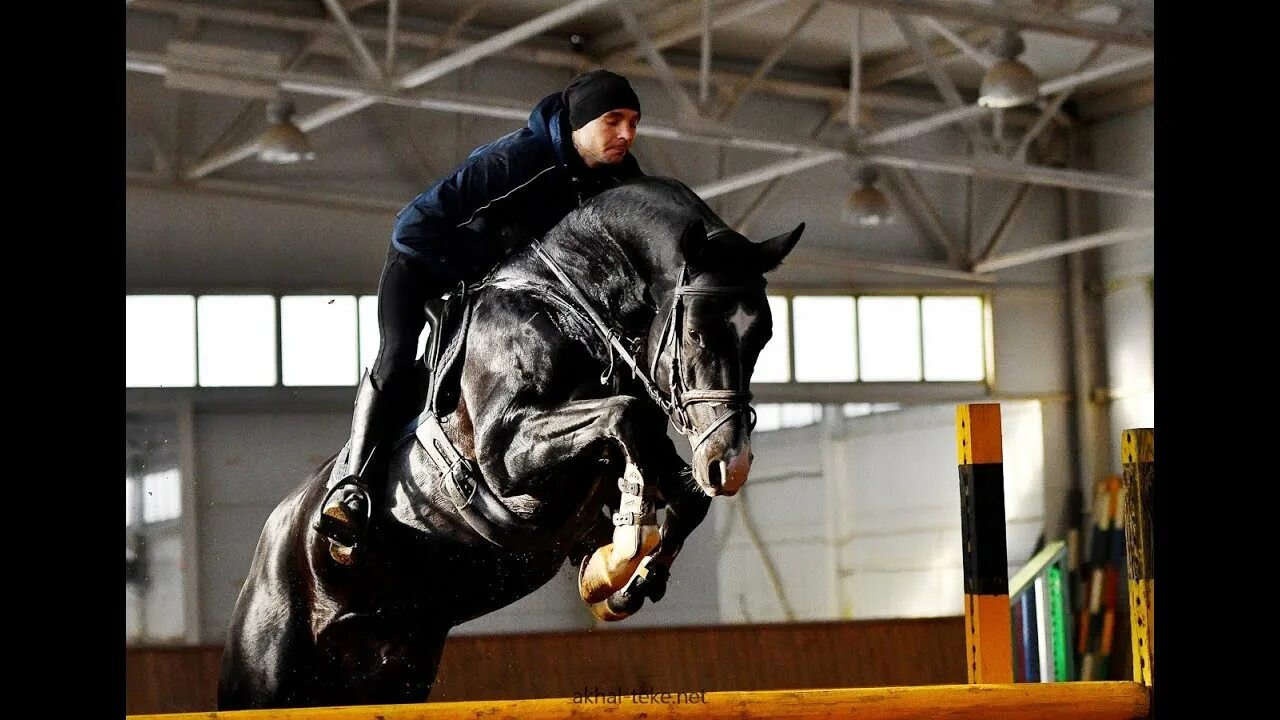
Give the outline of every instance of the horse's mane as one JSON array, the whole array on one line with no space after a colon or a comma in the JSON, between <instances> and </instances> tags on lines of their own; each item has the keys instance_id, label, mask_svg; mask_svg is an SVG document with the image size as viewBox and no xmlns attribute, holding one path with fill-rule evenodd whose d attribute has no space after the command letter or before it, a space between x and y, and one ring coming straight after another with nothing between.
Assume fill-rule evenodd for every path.
<instances>
[{"instance_id":1,"label":"horse's mane","mask_svg":"<svg viewBox=\"0 0 1280 720\"><path fill-rule=\"evenodd\" d=\"M605 235L636 251L632 260L640 265L637 269L651 278L657 266L670 266L678 251L677 242L681 232L691 219L702 219L708 233L727 228L727 224L698 196L685 184L670 177L645 176L598 194L570 213L547 235L547 242L561 244L577 252L592 254L604 249L599 236Z\"/></svg>"},{"instance_id":2,"label":"horse's mane","mask_svg":"<svg viewBox=\"0 0 1280 720\"><path fill-rule=\"evenodd\" d=\"M599 303L599 308L633 331L654 314L676 281L677 270L686 262L680 247L680 238L691 221L700 220L708 234L718 231L704 256L714 258L715 268L690 268L692 272L707 271L733 273L741 268L752 274L759 271L737 267L750 254L750 241L732 229L690 188L676 179L646 175L597 194L568 214L541 239L541 245L586 294ZM527 247L507 259L495 272L553 280L549 272Z\"/></svg>"}]
</instances>

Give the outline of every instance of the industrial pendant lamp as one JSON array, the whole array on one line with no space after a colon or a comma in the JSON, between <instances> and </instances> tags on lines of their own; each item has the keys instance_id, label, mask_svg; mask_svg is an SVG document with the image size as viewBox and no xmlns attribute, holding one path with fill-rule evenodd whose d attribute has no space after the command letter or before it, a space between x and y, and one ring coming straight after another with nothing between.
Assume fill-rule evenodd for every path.
<instances>
[{"instance_id":1,"label":"industrial pendant lamp","mask_svg":"<svg viewBox=\"0 0 1280 720\"><path fill-rule=\"evenodd\" d=\"M295 163L301 160L310 160L315 157L306 134L291 121L295 110L293 103L286 100L271 100L267 106L267 118L271 125L259 139L258 159L266 163L281 164Z\"/></svg>"},{"instance_id":2,"label":"industrial pendant lamp","mask_svg":"<svg viewBox=\"0 0 1280 720\"><path fill-rule=\"evenodd\" d=\"M890 203L884 193L874 186L878 173L874 167L867 165L860 169L858 175L860 186L849 196L844 209L843 218L846 222L858 226L869 227L893 223L895 219Z\"/></svg>"},{"instance_id":3,"label":"industrial pendant lamp","mask_svg":"<svg viewBox=\"0 0 1280 720\"><path fill-rule=\"evenodd\" d=\"M1019 33L1010 29L1004 29L999 37L993 49L1001 59L988 70L981 82L978 104L990 108L1009 108L1034 102L1038 96L1039 83L1034 73L1016 57L1025 50L1025 45Z\"/></svg>"}]
</instances>

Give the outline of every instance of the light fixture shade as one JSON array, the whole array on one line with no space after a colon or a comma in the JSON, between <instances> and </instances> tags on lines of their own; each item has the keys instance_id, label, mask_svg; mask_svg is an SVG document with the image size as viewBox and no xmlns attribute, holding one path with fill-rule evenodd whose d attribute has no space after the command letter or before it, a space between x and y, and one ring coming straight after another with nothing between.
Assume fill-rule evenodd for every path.
<instances>
[{"instance_id":1,"label":"light fixture shade","mask_svg":"<svg viewBox=\"0 0 1280 720\"><path fill-rule=\"evenodd\" d=\"M260 138L259 145L258 158L264 162L278 164L296 163L300 160L311 160L316 156L311 149L307 135L290 122L286 121L269 128Z\"/></svg>"},{"instance_id":2,"label":"light fixture shade","mask_svg":"<svg viewBox=\"0 0 1280 720\"><path fill-rule=\"evenodd\" d=\"M868 227L890 224L894 222L894 215L890 204L886 196L880 190L868 184L855 190L849 197L844 208L843 219L848 223L859 226Z\"/></svg>"},{"instance_id":3,"label":"light fixture shade","mask_svg":"<svg viewBox=\"0 0 1280 720\"><path fill-rule=\"evenodd\" d=\"M307 135L290 120L295 108L291 102L277 100L267 104L267 118L272 124L259 139L258 157L260 161L276 164L285 164L314 159L315 155L312 150Z\"/></svg>"},{"instance_id":4,"label":"light fixture shade","mask_svg":"<svg viewBox=\"0 0 1280 720\"><path fill-rule=\"evenodd\" d=\"M1034 102L1039 95L1038 80L1032 71L1023 63L1015 59L1004 59L992 66L984 76L981 83L978 104L983 107L994 108L1009 108Z\"/></svg>"}]
</instances>

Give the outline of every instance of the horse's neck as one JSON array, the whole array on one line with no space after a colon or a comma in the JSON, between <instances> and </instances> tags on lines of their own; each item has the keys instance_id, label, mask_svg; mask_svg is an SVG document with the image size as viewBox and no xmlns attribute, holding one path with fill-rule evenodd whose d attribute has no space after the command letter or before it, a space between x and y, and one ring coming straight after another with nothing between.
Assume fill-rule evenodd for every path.
<instances>
[{"instance_id":1,"label":"horse's neck","mask_svg":"<svg viewBox=\"0 0 1280 720\"><path fill-rule=\"evenodd\" d=\"M620 322L643 314L644 308L652 308L648 299L651 280L647 260L640 254L643 250L633 246L623 238L609 235L587 238L561 233L551 233L543 245L544 250L583 294L594 301L596 310L607 314L612 322ZM525 272L534 272L554 286L561 284L554 273L532 254L524 260Z\"/></svg>"}]
</instances>

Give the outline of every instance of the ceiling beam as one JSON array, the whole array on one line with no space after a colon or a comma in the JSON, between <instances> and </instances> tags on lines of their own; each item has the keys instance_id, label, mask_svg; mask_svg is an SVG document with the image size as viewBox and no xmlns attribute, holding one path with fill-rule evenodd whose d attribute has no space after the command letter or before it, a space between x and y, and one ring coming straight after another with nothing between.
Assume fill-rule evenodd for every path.
<instances>
[{"instance_id":1,"label":"ceiling beam","mask_svg":"<svg viewBox=\"0 0 1280 720\"><path fill-rule=\"evenodd\" d=\"M920 186L908 172L899 168L887 167L884 172L886 187L895 197L900 207L908 213L908 217L916 227L920 229L925 237L940 247L946 255L948 265L954 268L959 268L964 264L965 254Z\"/></svg>"},{"instance_id":2,"label":"ceiling beam","mask_svg":"<svg viewBox=\"0 0 1280 720\"><path fill-rule=\"evenodd\" d=\"M945 111L929 117L897 125L868 135L860 139L860 147L869 147L894 143L924 134L948 125L991 112L991 109L974 104ZM1091 81L1130 71L1152 64L1154 60L1154 53L1145 52L1106 65L1078 72L1040 84L1039 96L1048 96Z\"/></svg>"},{"instance_id":3,"label":"ceiling beam","mask_svg":"<svg viewBox=\"0 0 1280 720\"><path fill-rule=\"evenodd\" d=\"M795 21L766 57L760 61L750 78L744 83L737 85L730 90L731 95L716 115L717 119L723 121L728 119L738 108L755 88L757 84L777 63L787 51L799 33L810 21L822 5L824 0L813 0Z\"/></svg>"},{"instance_id":4,"label":"ceiling beam","mask_svg":"<svg viewBox=\"0 0 1280 720\"><path fill-rule=\"evenodd\" d=\"M612 0L578 0L553 11L543 14L466 48L430 62L400 77L394 84L399 90L408 90L436 79L485 57L530 38L550 28L568 21ZM295 119L295 124L305 132L310 131L372 105L376 102L375 95L364 94L337 102ZM258 143L255 139L211 158L186 171L186 177L193 179L208 175L253 155L258 150Z\"/></svg>"},{"instance_id":5,"label":"ceiling beam","mask_svg":"<svg viewBox=\"0 0 1280 720\"><path fill-rule=\"evenodd\" d=\"M1154 78L1148 78L1113 90L1085 97L1077 97L1075 101L1076 111L1082 120L1094 122L1140 109L1154 104Z\"/></svg>"},{"instance_id":6,"label":"ceiling beam","mask_svg":"<svg viewBox=\"0 0 1280 720\"><path fill-rule=\"evenodd\" d=\"M239 73L247 78L275 77L283 90L339 98L352 98L393 105L522 121L528 118L528 106L519 103L500 104L495 99L452 93L422 93L414 96L384 95L355 81L341 81L325 77L252 68L213 67L154 53L126 50L126 70L162 75L174 64L192 65L200 70ZM848 152L809 140L796 140L756 135L739 130L730 135L717 134L708 130L695 131L649 119L639 125L638 135L672 140L770 152L800 153L804 155L718 181L701 189L713 197L777 177L850 156ZM1150 196L1153 192L1150 182L1080 171L1063 171L1012 164L995 165L962 158L928 158L886 152L852 157L910 169L993 177L1097 191Z\"/></svg>"},{"instance_id":7,"label":"ceiling beam","mask_svg":"<svg viewBox=\"0 0 1280 720\"><path fill-rule=\"evenodd\" d=\"M675 16L679 19L665 31L658 31L650 39L657 48L664 49L699 36L702 31L701 23L694 22L689 2L658 14L657 23L668 23ZM717 28L732 23L783 3L788 0L745 0L729 6L722 6L712 11L711 26ZM606 54L600 61L602 65L611 66L639 57L644 50L637 42L619 50L603 49ZM618 47L616 33L600 39L600 48ZM683 19L684 14L689 14L689 20Z\"/></svg>"},{"instance_id":8,"label":"ceiling beam","mask_svg":"<svg viewBox=\"0 0 1280 720\"><path fill-rule=\"evenodd\" d=\"M909 49L868 63L862 71L864 88L873 88L917 75L925 69L923 61L914 51ZM961 50L952 43L940 38L930 39L930 46L941 63L948 65L963 58ZM995 30L985 27L974 27L959 32L960 37L975 45L987 42L995 35Z\"/></svg>"},{"instance_id":9,"label":"ceiling beam","mask_svg":"<svg viewBox=\"0 0 1280 720\"><path fill-rule=\"evenodd\" d=\"M633 39L650 66L657 72L659 80L676 104L678 113L685 121L691 121L700 116L701 110L676 79L669 64L663 57L659 48L653 43L635 15L632 5L632 0L615 0L614 9L626 31Z\"/></svg>"},{"instance_id":10,"label":"ceiling beam","mask_svg":"<svg viewBox=\"0 0 1280 720\"><path fill-rule=\"evenodd\" d=\"M1154 227L1126 227L1032 248L1007 254L975 264L973 272L986 273L1027 264L1086 250L1138 239L1154 238Z\"/></svg>"},{"instance_id":11,"label":"ceiling beam","mask_svg":"<svg viewBox=\"0 0 1280 720\"><path fill-rule=\"evenodd\" d=\"M1154 182L1149 179L1102 173L1062 169L1016 163L996 156L988 159L960 157L950 158L925 157L896 152L883 154L874 153L863 156L868 162L914 170L966 175L1006 181L1027 183L1148 199L1154 198Z\"/></svg>"},{"instance_id":12,"label":"ceiling beam","mask_svg":"<svg viewBox=\"0 0 1280 720\"><path fill-rule=\"evenodd\" d=\"M953 20L1053 34L1149 49L1154 47L1154 32L1149 28L1133 25L1080 20L1068 15L1042 11L1034 7L1000 3L989 5L957 0L828 0L834 3L857 7L864 7L912 15L930 16L940 20Z\"/></svg>"},{"instance_id":13,"label":"ceiling beam","mask_svg":"<svg viewBox=\"0 0 1280 720\"><path fill-rule=\"evenodd\" d=\"M363 38L359 35L339 0L322 0L347 39L351 48L360 62L360 68L362 72L368 79L380 81L384 78L383 71L374 58Z\"/></svg>"},{"instance_id":14,"label":"ceiling beam","mask_svg":"<svg viewBox=\"0 0 1280 720\"><path fill-rule=\"evenodd\" d=\"M977 256L976 262L982 262L987 260L1007 237L1014 221L1018 216L1028 196L1032 185L1023 182L1014 192L1013 197L983 250Z\"/></svg>"},{"instance_id":15,"label":"ceiling beam","mask_svg":"<svg viewBox=\"0 0 1280 720\"><path fill-rule=\"evenodd\" d=\"M381 215L399 210L403 205L403 201L341 193L300 189L261 183L211 178L206 178L193 182L175 182L170 179L142 172L126 171L126 183L128 187L190 194L213 195L333 208L337 207ZM858 258L836 249L799 245L788 258L788 263L841 267L851 270L866 270L989 284L995 280L994 276L952 269L938 265L888 258Z\"/></svg>"},{"instance_id":16,"label":"ceiling beam","mask_svg":"<svg viewBox=\"0 0 1280 720\"><path fill-rule=\"evenodd\" d=\"M205 178L195 181L176 181L171 178L137 171L125 171L127 187L161 190L186 194L207 194L318 206L329 208L340 208L384 215L397 212L404 207L404 202L381 198L358 196L347 193L329 192L260 183L213 178Z\"/></svg>"},{"instance_id":17,"label":"ceiling beam","mask_svg":"<svg viewBox=\"0 0 1280 720\"><path fill-rule=\"evenodd\" d=\"M827 268L837 268L849 271L873 271L922 276L943 279L983 283L991 283L995 281L994 276L908 260L899 260L876 258L862 258L850 255L842 250L800 244L793 253L794 257L788 256L787 264L799 263L815 265Z\"/></svg>"},{"instance_id":18,"label":"ceiling beam","mask_svg":"<svg viewBox=\"0 0 1280 720\"><path fill-rule=\"evenodd\" d=\"M947 105L953 108L966 106L955 85L914 23L912 19L895 12L890 15L917 55L924 62L929 78ZM990 147L991 143L980 135L975 116L963 122L966 131L974 147Z\"/></svg>"},{"instance_id":19,"label":"ceiling beam","mask_svg":"<svg viewBox=\"0 0 1280 720\"><path fill-rule=\"evenodd\" d=\"M314 17L287 16L261 11L241 10L173 0L136 0L135 6L137 11L181 17L191 17L222 24L319 36L321 44L312 52L323 52L325 42L343 42L339 30L334 24ZM756 93L792 99L822 102L847 102L847 90L839 85L807 81L764 78L756 84ZM543 47L516 47L505 48L493 56L527 63L579 72L602 66L594 59L582 54ZM942 107L935 101L900 93L864 90L861 103L871 108L913 114L931 114ZM408 31L401 27L397 35L398 47L431 51L466 49L475 41L453 36L445 29L437 33ZM634 78L657 79L657 73L644 62L630 61L609 67L615 71ZM748 74L723 70L712 70L711 81L718 85L727 86L748 80ZM367 42L385 43L387 29L356 24L357 34ZM684 83L698 83L699 69L673 65L673 74ZM1028 124L1034 119L1029 117L1024 120Z\"/></svg>"}]
</instances>

